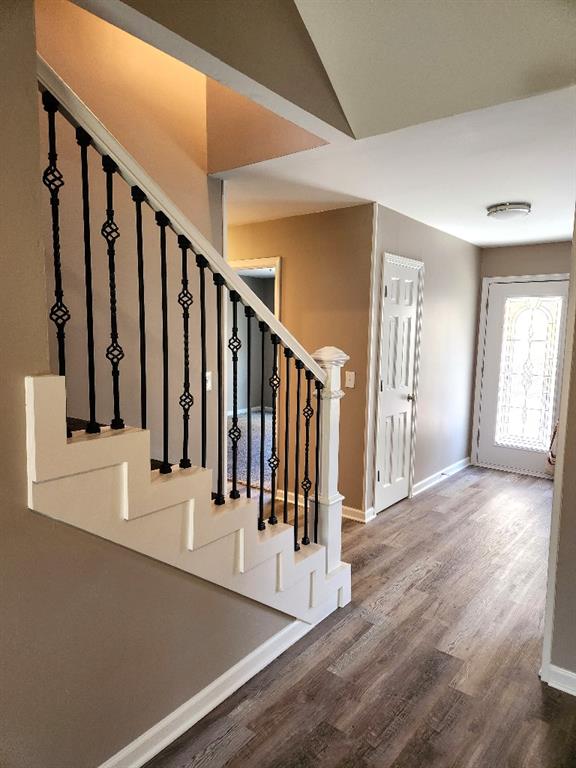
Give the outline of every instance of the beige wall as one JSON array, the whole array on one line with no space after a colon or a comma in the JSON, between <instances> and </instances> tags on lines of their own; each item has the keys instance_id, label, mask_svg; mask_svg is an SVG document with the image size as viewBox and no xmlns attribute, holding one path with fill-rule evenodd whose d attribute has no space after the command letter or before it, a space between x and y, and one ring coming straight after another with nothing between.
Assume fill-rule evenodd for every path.
<instances>
[{"instance_id":1,"label":"beige wall","mask_svg":"<svg viewBox=\"0 0 576 768\"><path fill-rule=\"evenodd\" d=\"M356 373L356 387L346 390L341 409L340 489L346 498L345 504L356 509L368 509L372 504L371 490L365 495L364 445L373 443L372 421L366 415L371 254L373 233L373 205L360 206L229 228L228 259L236 260L276 256L282 257L281 320L309 351L325 345L339 346L352 357L345 368ZM477 247L377 205L376 260L381 260L385 251L425 262L424 303L415 477L417 482L470 455L470 437L479 294L479 253ZM366 486L373 488L372 468L366 465Z\"/></svg>"},{"instance_id":2,"label":"beige wall","mask_svg":"<svg viewBox=\"0 0 576 768\"><path fill-rule=\"evenodd\" d=\"M174 201L217 248L221 251L222 223L219 205L214 206L213 199L219 197L221 181L207 178L206 93L206 76L65 0L36 0L37 43L39 52Z\"/></svg>"},{"instance_id":3,"label":"beige wall","mask_svg":"<svg viewBox=\"0 0 576 768\"><path fill-rule=\"evenodd\" d=\"M346 396L341 402L340 490L346 498L345 504L357 508L362 505L362 458L363 454L368 332L368 306L370 282L370 259L372 243L372 205L361 206L230 228L227 257L234 261L267 257L281 257L281 320L310 353L321 346L337 346L351 356L345 370L356 371L356 388L346 390Z\"/></svg>"},{"instance_id":4,"label":"beige wall","mask_svg":"<svg viewBox=\"0 0 576 768\"><path fill-rule=\"evenodd\" d=\"M555 544L556 520L558 520L558 546L555 579L555 600L552 623L552 636L550 660L552 664L576 674L576 342L576 286L572 285L567 323L567 364L565 368L561 424L564 423L564 445L559 454L555 483L553 534L553 547ZM572 245L572 271L576 273L576 245ZM553 598L549 592L548 599Z\"/></svg>"},{"instance_id":5,"label":"beige wall","mask_svg":"<svg viewBox=\"0 0 576 768\"><path fill-rule=\"evenodd\" d=\"M222 207L221 182L207 177L206 76L64 0L38 0L36 7L38 47L44 57L219 251L222 247ZM73 318L67 328L68 415L88 418L84 280L82 241L82 215L78 149L72 127L61 117L57 118L59 163L66 182L61 192L61 229L64 293ZM115 176L114 214L121 234L116 244L119 339L126 355L120 366L122 414L126 424L140 425L139 386L139 337L134 207L128 186ZM109 340L109 313L106 245L99 233L105 214L105 187L99 154L90 150L91 216L95 301L95 327L98 421L108 424L112 413L111 367L103 354ZM161 322L158 230L152 212L144 205L144 223L148 381L148 425L151 430L153 458L162 458L162 417ZM177 462L181 456L182 422L178 399L182 389L182 316L176 298L180 288L180 257L174 234L168 232L168 269L170 349L170 461ZM199 355L192 355L191 390L197 406L200 402ZM216 370L214 326L208 322L208 370ZM191 309L191 339L199 340L199 301ZM46 115L40 107L42 164L47 152ZM45 242L50 243L50 216L47 193L43 197ZM192 430L191 459L200 464L199 429ZM208 417L211 425L216 417L216 386L208 395ZM208 276L208 317L214 316L214 289ZM192 258L190 291L197 297L197 271ZM209 439L209 466L215 466L216 440ZM50 295L52 291L51 249L47 250ZM50 333L53 362L55 358L54 333Z\"/></svg>"},{"instance_id":6,"label":"beige wall","mask_svg":"<svg viewBox=\"0 0 576 768\"><path fill-rule=\"evenodd\" d=\"M39 243L39 207L40 179L32 0L4 0L0 5L0 100L5 106L0 132L3 151L0 190L0 328L2 371L0 378L0 420L2 481L0 485L0 714L0 765L4 768L93 768L170 712L289 622L284 616L152 560L26 510L24 395L24 375L48 370L44 259Z\"/></svg>"},{"instance_id":7,"label":"beige wall","mask_svg":"<svg viewBox=\"0 0 576 768\"><path fill-rule=\"evenodd\" d=\"M376 256L381 261L385 252L422 261L425 265L423 315L414 479L416 483L457 462L470 456L470 445L479 297L479 252L478 247L378 205Z\"/></svg>"},{"instance_id":8,"label":"beige wall","mask_svg":"<svg viewBox=\"0 0 576 768\"><path fill-rule=\"evenodd\" d=\"M239 71L342 131L350 132L348 123L329 79L295 4L284 0L205 0L201 2L181 2L177 0L128 0L128 5L198 46Z\"/></svg>"},{"instance_id":9,"label":"beige wall","mask_svg":"<svg viewBox=\"0 0 576 768\"><path fill-rule=\"evenodd\" d=\"M570 273L571 251L571 241L566 242L548 243L529 245L482 248L480 252L481 277L549 274Z\"/></svg>"},{"instance_id":10,"label":"beige wall","mask_svg":"<svg viewBox=\"0 0 576 768\"><path fill-rule=\"evenodd\" d=\"M207 98L208 172L213 173L324 145L326 142L241 95L214 80L207 78L206 86Z\"/></svg>"},{"instance_id":11,"label":"beige wall","mask_svg":"<svg viewBox=\"0 0 576 768\"><path fill-rule=\"evenodd\" d=\"M0 4L0 74L1 102L5 107L0 125L2 152L0 182L0 270L0 336L2 373L0 377L0 422L2 438L0 442L0 464L2 471L0 490L3 500L2 513L9 511L3 506L12 504L22 508L26 500L26 467L23 377L27 374L47 372L49 367L45 291L44 260L39 247L40 231L38 216L41 186L39 182L38 146L32 0L7 0ZM6 538L2 535L0 541L5 544Z\"/></svg>"}]
</instances>

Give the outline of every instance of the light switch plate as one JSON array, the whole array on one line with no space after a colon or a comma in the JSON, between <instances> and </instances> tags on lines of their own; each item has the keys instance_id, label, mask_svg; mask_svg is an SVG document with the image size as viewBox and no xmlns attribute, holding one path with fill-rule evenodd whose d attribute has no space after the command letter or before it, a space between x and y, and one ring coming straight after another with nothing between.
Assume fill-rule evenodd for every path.
<instances>
[{"instance_id":1,"label":"light switch plate","mask_svg":"<svg viewBox=\"0 0 576 768\"><path fill-rule=\"evenodd\" d=\"M345 387L348 388L354 388L355 386L355 372L351 371L346 371L345 374Z\"/></svg>"}]
</instances>

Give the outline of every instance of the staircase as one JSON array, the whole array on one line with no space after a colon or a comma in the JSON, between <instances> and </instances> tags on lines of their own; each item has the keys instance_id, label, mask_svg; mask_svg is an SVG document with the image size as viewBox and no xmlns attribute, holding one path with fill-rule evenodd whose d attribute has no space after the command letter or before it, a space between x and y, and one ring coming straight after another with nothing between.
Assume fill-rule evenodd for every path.
<instances>
[{"instance_id":1,"label":"staircase","mask_svg":"<svg viewBox=\"0 0 576 768\"><path fill-rule=\"evenodd\" d=\"M340 369L348 357L338 349L324 348L311 356L224 261L220 255L49 66L39 58L39 83L48 120L49 157L42 180L50 195L55 302L49 313L56 330L59 374L26 378L26 402L29 505L32 509L180 569L313 625L350 601L350 566L340 561L341 497L337 490L339 429ZM80 152L84 240L78 250L84 252L86 315L86 355L89 413L84 430L69 432L66 426L66 382L72 374L67 370L65 325L74 321L66 305L60 241L60 189L65 182L58 168L56 115L74 124ZM115 245L119 232L114 217L113 194L116 177L129 183L135 205L140 321L140 425L124 425L120 380L124 355L118 328ZM110 342L104 353L110 367L113 404L110 426L101 427L96 418L98 391L95 374L94 311L89 187L87 150L101 153L107 193L105 217L100 233L107 244ZM272 397L272 449L266 456L263 440L255 449L255 483L242 488L237 480L238 415L239 309L243 307L249 352L254 331L261 351L261 391L270 386ZM147 428L148 396L142 214L143 205L152 209L160 236L162 328L162 458L158 469L151 471L151 431ZM168 329L167 237L175 234L181 253L181 290L176 298L182 313L183 368L175 371L171 352L175 342ZM216 419L210 418L205 385L208 348L207 324L215 322L217 372ZM174 375L185 382L178 403L181 410L180 461L171 456L174 427L169 382ZM199 300L200 340L190 338L191 274L195 267ZM195 405L190 386L193 375L201 379L198 434L192 429L190 415ZM232 429L225 429L226 367L230 372L233 395ZM212 275L216 312L212 317L206 300L207 274ZM226 439L232 442L232 481L226 482ZM232 338L224 340L225 305L233 317ZM272 473L271 493L263 487L264 461ZM265 344L273 345L272 368L265 371ZM199 445L197 466L191 459L195 439ZM213 444L214 466L208 466L208 445Z\"/></svg>"}]
</instances>

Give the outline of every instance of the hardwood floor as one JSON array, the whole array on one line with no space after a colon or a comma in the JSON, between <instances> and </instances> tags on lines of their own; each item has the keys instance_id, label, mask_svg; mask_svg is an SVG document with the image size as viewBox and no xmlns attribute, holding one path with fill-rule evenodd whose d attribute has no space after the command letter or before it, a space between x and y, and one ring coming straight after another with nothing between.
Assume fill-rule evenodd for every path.
<instances>
[{"instance_id":1,"label":"hardwood floor","mask_svg":"<svg viewBox=\"0 0 576 768\"><path fill-rule=\"evenodd\" d=\"M548 481L471 467L428 492L388 510L367 526L345 521L343 559L352 563L353 604L335 613L148 764L146 768L190 768L198 766L240 768L292 767L355 768L574 768L576 764L576 698L557 692L538 681L552 484Z\"/></svg>"}]
</instances>

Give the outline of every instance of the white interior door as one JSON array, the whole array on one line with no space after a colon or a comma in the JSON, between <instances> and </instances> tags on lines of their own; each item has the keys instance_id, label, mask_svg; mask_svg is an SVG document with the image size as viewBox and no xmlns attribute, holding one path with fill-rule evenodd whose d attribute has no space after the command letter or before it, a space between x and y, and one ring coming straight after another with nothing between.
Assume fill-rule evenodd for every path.
<instances>
[{"instance_id":1,"label":"white interior door","mask_svg":"<svg viewBox=\"0 0 576 768\"><path fill-rule=\"evenodd\" d=\"M383 291L381 306L379 378L376 438L376 454L375 513L409 496L412 441L414 418L415 390L415 371L417 336L418 308L421 292L420 285L423 263L386 254L384 262Z\"/></svg>"},{"instance_id":2,"label":"white interior door","mask_svg":"<svg viewBox=\"0 0 576 768\"><path fill-rule=\"evenodd\" d=\"M547 460L547 454L557 415L562 366L568 281L564 279L511 282L491 282L488 288L481 384L478 403L477 464L542 476L553 474Z\"/></svg>"}]
</instances>

